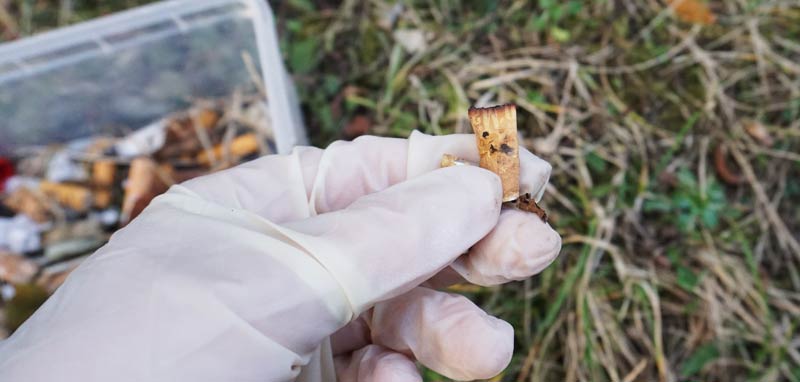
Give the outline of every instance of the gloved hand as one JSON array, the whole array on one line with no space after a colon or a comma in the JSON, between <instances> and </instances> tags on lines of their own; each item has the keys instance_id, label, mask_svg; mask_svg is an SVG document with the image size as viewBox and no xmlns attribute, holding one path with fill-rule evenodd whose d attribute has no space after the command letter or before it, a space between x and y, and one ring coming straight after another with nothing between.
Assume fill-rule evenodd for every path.
<instances>
[{"instance_id":1,"label":"gloved hand","mask_svg":"<svg viewBox=\"0 0 800 382\"><path fill-rule=\"evenodd\" d=\"M0 381L333 381L333 356L340 381L421 381L412 359L455 379L486 378L501 371L509 361L514 344L511 325L487 315L466 299L418 285L440 286L462 278L485 286L534 275L554 259L560 248L560 237L535 215L500 208L501 191L498 177L483 169L465 166L437 169L443 152L477 162L477 151L473 135L433 137L415 133L408 140L367 137L333 144L325 150L298 147L291 155L266 157L171 188L78 268L49 300L10 338L0 344ZM521 150L521 191L541 196L551 167L526 151Z\"/></svg>"}]
</instances>

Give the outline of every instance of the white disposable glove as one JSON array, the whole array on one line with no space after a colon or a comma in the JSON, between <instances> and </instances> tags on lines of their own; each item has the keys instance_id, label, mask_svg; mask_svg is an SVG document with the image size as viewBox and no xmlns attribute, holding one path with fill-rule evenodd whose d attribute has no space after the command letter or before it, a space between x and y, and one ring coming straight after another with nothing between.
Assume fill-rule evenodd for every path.
<instances>
[{"instance_id":1,"label":"white disposable glove","mask_svg":"<svg viewBox=\"0 0 800 382\"><path fill-rule=\"evenodd\" d=\"M478 161L473 135L433 137L417 133L407 140L369 137L333 144L325 150L298 147L291 155L266 157L171 188L78 268L48 301L10 338L0 344L0 381L333 381L338 371L339 381L421 381L414 359L447 376L463 380L489 377L500 372L508 363L513 349L513 331L509 324L487 315L465 298L418 286L427 280L431 286L441 286L461 277L485 285L524 278L536 273L553 260L560 248L560 237L536 216L512 210L500 211L501 188L498 177L483 169L465 166L437 169L443 152ZM550 172L550 165L523 150L521 154L521 191L541 195Z\"/></svg>"}]
</instances>

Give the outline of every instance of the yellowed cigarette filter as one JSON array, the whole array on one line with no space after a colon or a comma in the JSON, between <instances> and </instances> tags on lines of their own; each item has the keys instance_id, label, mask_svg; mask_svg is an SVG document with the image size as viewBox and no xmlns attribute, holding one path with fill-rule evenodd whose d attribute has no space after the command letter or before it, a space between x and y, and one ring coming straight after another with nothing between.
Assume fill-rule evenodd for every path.
<instances>
[{"instance_id":1,"label":"yellowed cigarette filter","mask_svg":"<svg viewBox=\"0 0 800 382\"><path fill-rule=\"evenodd\" d=\"M123 225L137 216L149 203L154 198L167 190L168 186L159 176L159 172L171 176L172 169L167 166L158 167L155 161L149 158L135 158L131 163L125 188L121 213L121 221Z\"/></svg>"},{"instance_id":2,"label":"yellowed cigarette filter","mask_svg":"<svg viewBox=\"0 0 800 382\"><path fill-rule=\"evenodd\" d=\"M116 165L114 161L106 159L102 159L94 162L92 165L92 180L94 185L96 186L111 187L114 183L116 169Z\"/></svg>"},{"instance_id":3,"label":"yellowed cigarette filter","mask_svg":"<svg viewBox=\"0 0 800 382\"><path fill-rule=\"evenodd\" d=\"M24 187L20 187L3 200L4 205L17 213L26 215L33 220L39 223L44 223L50 220L50 215L48 207L45 200L45 196L34 192Z\"/></svg>"},{"instance_id":4,"label":"yellowed cigarette filter","mask_svg":"<svg viewBox=\"0 0 800 382\"><path fill-rule=\"evenodd\" d=\"M220 113L213 109L209 108L202 108L195 111L194 117L193 121L200 127L204 129L209 130L215 127L221 116Z\"/></svg>"},{"instance_id":5,"label":"yellowed cigarette filter","mask_svg":"<svg viewBox=\"0 0 800 382\"><path fill-rule=\"evenodd\" d=\"M225 150L228 149L230 157L234 160L253 153L257 152L259 149L258 137L254 134L246 134L235 138L231 141L228 147L223 143L214 147L212 155L216 159L222 159L225 154ZM196 160L201 164L208 165L211 161L207 152L202 150L197 156Z\"/></svg>"},{"instance_id":6,"label":"yellowed cigarette filter","mask_svg":"<svg viewBox=\"0 0 800 382\"><path fill-rule=\"evenodd\" d=\"M476 136L480 159L480 166L495 173L500 177L502 185L504 202L513 201L519 197L519 147L517 135L516 110L515 105L509 104L485 108L470 108L469 113L470 121Z\"/></svg>"},{"instance_id":7,"label":"yellowed cigarette filter","mask_svg":"<svg viewBox=\"0 0 800 382\"><path fill-rule=\"evenodd\" d=\"M73 184L57 183L46 181L42 181L39 186L41 192L55 200L60 204L79 212L86 211L92 204L92 191L87 187Z\"/></svg>"},{"instance_id":8,"label":"yellowed cigarette filter","mask_svg":"<svg viewBox=\"0 0 800 382\"><path fill-rule=\"evenodd\" d=\"M112 199L112 192L107 189L100 189L94 191L93 198L93 203L94 207L101 209L106 209L111 205Z\"/></svg>"}]
</instances>

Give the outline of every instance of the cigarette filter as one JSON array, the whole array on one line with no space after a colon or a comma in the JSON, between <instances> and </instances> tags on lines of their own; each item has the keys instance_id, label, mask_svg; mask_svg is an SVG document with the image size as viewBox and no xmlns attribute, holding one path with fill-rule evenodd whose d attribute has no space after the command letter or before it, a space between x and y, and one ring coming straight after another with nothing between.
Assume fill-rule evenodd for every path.
<instances>
[{"instance_id":1,"label":"cigarette filter","mask_svg":"<svg viewBox=\"0 0 800 382\"><path fill-rule=\"evenodd\" d=\"M154 198L167 190L168 186L160 176L159 178L159 172L171 176L172 169L167 166L157 167L157 164L151 159L142 157L133 160L131 163L125 188L121 213L121 221L123 225L137 216L149 203Z\"/></svg>"},{"instance_id":2,"label":"cigarette filter","mask_svg":"<svg viewBox=\"0 0 800 382\"><path fill-rule=\"evenodd\" d=\"M45 200L45 196L34 192L25 187L19 187L7 197L3 202L7 208L19 213L26 215L30 218L38 223L43 223L48 221L50 217L49 209Z\"/></svg>"},{"instance_id":3,"label":"cigarette filter","mask_svg":"<svg viewBox=\"0 0 800 382\"><path fill-rule=\"evenodd\" d=\"M516 110L513 104L499 106L484 108L470 108L469 113L470 121L476 136L480 159L480 166L497 174L501 179L503 191L503 202L513 201L519 197L519 155L516 120Z\"/></svg>"},{"instance_id":4,"label":"cigarette filter","mask_svg":"<svg viewBox=\"0 0 800 382\"><path fill-rule=\"evenodd\" d=\"M221 159L228 148L230 156L233 159L237 159L250 154L257 152L259 149L258 137L254 134L247 134L234 138L226 148L224 143L213 147L213 157L216 159ZM206 151L201 151L197 156L196 160L201 164L206 165L210 163L211 159Z\"/></svg>"},{"instance_id":5,"label":"cigarette filter","mask_svg":"<svg viewBox=\"0 0 800 382\"><path fill-rule=\"evenodd\" d=\"M99 186L108 187L113 186L115 176L116 164L114 161L106 159L96 160L92 165L92 181L95 186Z\"/></svg>"},{"instance_id":6,"label":"cigarette filter","mask_svg":"<svg viewBox=\"0 0 800 382\"><path fill-rule=\"evenodd\" d=\"M92 203L92 195L91 190L87 187L73 184L57 183L46 181L40 182L40 191L51 198L55 200L60 204L80 212L86 211Z\"/></svg>"}]
</instances>

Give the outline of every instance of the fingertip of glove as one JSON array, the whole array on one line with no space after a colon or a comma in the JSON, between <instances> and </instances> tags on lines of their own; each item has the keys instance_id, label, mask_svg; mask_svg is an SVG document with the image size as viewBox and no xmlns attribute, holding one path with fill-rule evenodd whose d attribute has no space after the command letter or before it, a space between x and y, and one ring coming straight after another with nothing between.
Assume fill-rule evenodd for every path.
<instances>
[{"instance_id":1,"label":"fingertip of glove","mask_svg":"<svg viewBox=\"0 0 800 382\"><path fill-rule=\"evenodd\" d=\"M402 382L421 382L423 381L415 366L414 362L404 355L399 353L387 352L381 358L375 366L371 381Z\"/></svg>"},{"instance_id":2,"label":"fingertip of glove","mask_svg":"<svg viewBox=\"0 0 800 382\"><path fill-rule=\"evenodd\" d=\"M485 352L486 356L476 367L474 378L481 379L489 379L501 373L509 364L513 355L514 343L514 329L509 323L500 319L486 315L494 330L490 338L490 342L486 347L491 350Z\"/></svg>"},{"instance_id":3,"label":"fingertip of glove","mask_svg":"<svg viewBox=\"0 0 800 382\"><path fill-rule=\"evenodd\" d=\"M448 184L466 192L471 196L470 202L479 205L493 206L499 212L500 205L502 200L502 185L499 177L495 174L482 168L474 166L455 166L438 170L435 174L438 176L446 177Z\"/></svg>"},{"instance_id":4,"label":"fingertip of glove","mask_svg":"<svg viewBox=\"0 0 800 382\"><path fill-rule=\"evenodd\" d=\"M501 214L498 223L489 235L471 248L469 255L459 258L453 265L454 269L469 281L479 285L488 286L500 284L514 280L522 280L539 273L557 258L561 248L561 237L556 231L534 214L514 209L504 209Z\"/></svg>"},{"instance_id":5,"label":"fingertip of glove","mask_svg":"<svg viewBox=\"0 0 800 382\"><path fill-rule=\"evenodd\" d=\"M526 150L520 150L520 193L530 193L537 202L542 198L548 181L552 172L552 165L544 160Z\"/></svg>"},{"instance_id":6,"label":"fingertip of glove","mask_svg":"<svg viewBox=\"0 0 800 382\"><path fill-rule=\"evenodd\" d=\"M516 233L516 238L520 251L532 251L523 257L528 261L527 267L532 274L539 272L556 258L560 251L562 243L560 235L548 224L537 217L526 220Z\"/></svg>"},{"instance_id":7,"label":"fingertip of glove","mask_svg":"<svg viewBox=\"0 0 800 382\"><path fill-rule=\"evenodd\" d=\"M468 332L472 335L455 341L462 342L457 348L461 349L460 360L451 360L451 365L461 365L449 376L460 380L489 379L501 373L509 364L513 355L514 341L514 333L513 328L509 323L489 315L485 314L483 318L463 323L469 328Z\"/></svg>"}]
</instances>

